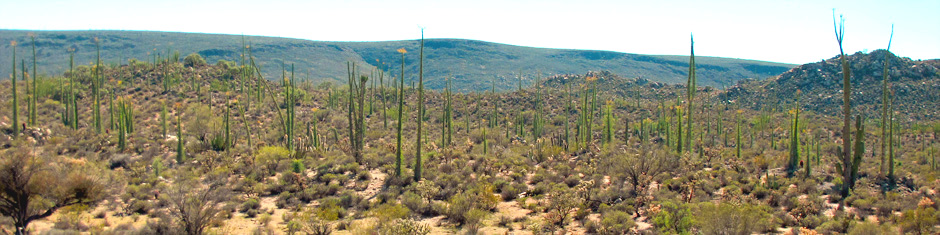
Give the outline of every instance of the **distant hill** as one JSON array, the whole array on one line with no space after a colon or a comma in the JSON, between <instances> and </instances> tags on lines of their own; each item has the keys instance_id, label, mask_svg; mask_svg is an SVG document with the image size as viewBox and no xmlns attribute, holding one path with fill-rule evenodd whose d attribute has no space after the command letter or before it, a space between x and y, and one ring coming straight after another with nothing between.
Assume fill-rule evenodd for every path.
<instances>
[{"instance_id":1,"label":"distant hill","mask_svg":"<svg viewBox=\"0 0 940 235\"><path fill-rule=\"evenodd\" d=\"M829 115L841 115L842 99L842 72L839 57L835 57L819 62L801 65L774 78L761 81L748 81L728 89L720 98L724 100L733 100L745 107L756 108L768 107L791 108L799 90L802 108ZM940 60L914 60L889 53L889 87L896 95L895 110L900 112L900 118L936 120L940 117ZM846 57L852 68L852 98L854 113L860 113L871 118L880 117L884 62L887 51L877 50L870 53L857 53Z\"/></svg>"},{"instance_id":2,"label":"distant hill","mask_svg":"<svg viewBox=\"0 0 940 235\"><path fill-rule=\"evenodd\" d=\"M582 74L588 71L609 71L624 77L641 77L655 82L685 83L688 63L688 56L644 55L602 51L535 48L461 39L430 39L425 42L425 67L426 85L432 89L444 88L444 76L453 75L455 88L461 91L479 91L491 89L495 80L497 90L507 90L518 86L518 73L522 71L525 85L530 86L538 72L544 77L560 74ZM101 41L101 59L109 64L124 63L130 58L148 62L154 53L165 57L167 50L180 52L181 57L191 53L199 53L211 63L221 60L239 61L243 36L210 34L134 31L35 31L40 74L60 74L68 68L68 48L76 48L76 64L88 64L94 60L95 48L92 39L98 37ZM371 42L330 42L271 37L247 36L243 38L251 42L254 54L268 79L280 78L281 63L288 65L294 64L298 78L306 77L316 81L345 81L347 61L355 61L366 75L373 66L387 66L390 73L398 76L401 56L395 51L400 47L409 51L406 55L406 81L417 80L418 40ZM696 57L698 80L702 86L726 87L746 78L761 79L777 75L794 67L790 64L714 57ZM0 30L0 74L7 78L11 68L10 40L18 41L17 59L32 60L28 31L18 30Z\"/></svg>"}]
</instances>

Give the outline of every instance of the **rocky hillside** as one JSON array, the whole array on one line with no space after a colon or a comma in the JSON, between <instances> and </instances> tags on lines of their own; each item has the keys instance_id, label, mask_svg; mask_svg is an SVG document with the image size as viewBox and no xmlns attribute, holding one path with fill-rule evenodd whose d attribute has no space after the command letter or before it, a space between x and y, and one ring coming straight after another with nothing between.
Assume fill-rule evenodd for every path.
<instances>
[{"instance_id":1,"label":"rocky hillside","mask_svg":"<svg viewBox=\"0 0 940 235\"><path fill-rule=\"evenodd\" d=\"M839 56L818 62L802 65L766 81L746 81L729 89L720 98L727 101L734 101L746 107L756 108L788 106L794 102L798 93L804 109L831 115L841 114L842 100L842 73ZM940 118L938 111L940 104L940 60L918 61L888 53L889 69L889 90L896 94L895 109L900 111L902 118L934 120ZM852 99L855 112L871 117L879 117L882 101L882 95L884 60L887 50L877 50L870 53L857 53L847 57L852 69Z\"/></svg>"},{"instance_id":2,"label":"rocky hillside","mask_svg":"<svg viewBox=\"0 0 940 235\"><path fill-rule=\"evenodd\" d=\"M347 61L357 62L365 75L374 67L388 67L391 74L400 75L400 55L395 51L401 47L409 51L406 55L406 80L417 80L418 60L418 40L374 42L331 42L271 37L137 31L37 31L36 38L40 74L59 75L68 69L68 47L76 50L76 61L93 61L96 54L93 38L100 38L102 60L114 64L126 64L128 59L135 58L142 61L149 61L156 55L164 57L177 51L183 56L196 52L213 64L220 60L241 61L243 40L251 42L254 55L269 79L279 78L282 66L294 64L298 74L314 81L345 81ZM455 89L463 92L489 90L495 81L498 90L505 91L518 84L518 73L524 73L524 86L531 86L537 73L541 73L543 78L552 75L606 70L627 77L641 77L654 81L669 83L682 83L686 79L688 56L646 55L621 53L617 52L535 48L461 39L428 39L425 50L425 76L427 88L442 89L445 83L444 78L453 75ZM778 75L795 66L790 64L714 57L698 57L697 61L699 81L704 85L719 87L729 86L742 79L753 78L761 79ZM11 55L10 40L19 41L17 60L32 58L28 31L0 29L0 65L0 73L4 79L10 73Z\"/></svg>"}]
</instances>

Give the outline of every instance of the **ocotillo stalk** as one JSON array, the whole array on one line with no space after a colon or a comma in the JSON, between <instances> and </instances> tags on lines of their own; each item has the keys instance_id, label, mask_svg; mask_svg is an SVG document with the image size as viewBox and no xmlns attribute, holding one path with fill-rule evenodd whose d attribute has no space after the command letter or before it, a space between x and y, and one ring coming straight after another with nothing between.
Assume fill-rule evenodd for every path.
<instances>
[{"instance_id":1,"label":"ocotillo stalk","mask_svg":"<svg viewBox=\"0 0 940 235\"><path fill-rule=\"evenodd\" d=\"M421 138L422 136L422 125L424 117L424 96L423 73L423 52L424 44L423 29L422 29L419 53L419 96L417 102L419 107L417 115L417 125L416 142L417 140L416 149L416 155L415 157L416 161L414 175L414 181L416 182L420 181L422 172L422 153L421 155L423 142Z\"/></svg>"},{"instance_id":2,"label":"ocotillo stalk","mask_svg":"<svg viewBox=\"0 0 940 235\"><path fill-rule=\"evenodd\" d=\"M12 98L13 102L11 112L12 110L12 124L11 124L13 131L13 135L16 136L20 132L19 128L18 119L18 101L16 83L16 68L15 64L16 58L16 41L11 41L11 45L13 57L12 62L12 77L11 81L12 85Z\"/></svg>"}]
</instances>

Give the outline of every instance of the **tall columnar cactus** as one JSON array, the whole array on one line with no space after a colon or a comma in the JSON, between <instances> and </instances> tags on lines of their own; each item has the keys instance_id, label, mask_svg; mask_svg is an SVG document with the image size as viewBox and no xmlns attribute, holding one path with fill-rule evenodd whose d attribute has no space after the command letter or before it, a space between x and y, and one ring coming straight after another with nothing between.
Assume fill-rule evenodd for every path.
<instances>
[{"instance_id":1,"label":"tall columnar cactus","mask_svg":"<svg viewBox=\"0 0 940 235\"><path fill-rule=\"evenodd\" d=\"M405 58L404 54L408 52L403 48L397 50L401 55L401 71L400 77L398 80L399 84L397 88L396 87L398 97L397 99L398 101L397 124L397 130L396 139L397 143L396 148L396 172L395 170L396 177L401 177L402 159L402 136L403 114L404 88L404 68Z\"/></svg>"},{"instance_id":2,"label":"tall columnar cactus","mask_svg":"<svg viewBox=\"0 0 940 235\"><path fill-rule=\"evenodd\" d=\"M364 123L365 90L368 79L368 77L363 75L356 79L356 67L354 63L347 64L348 73L349 93L347 97L347 119L349 123L349 136L352 147L353 155L358 163L361 159L361 153L363 145L363 140L365 128Z\"/></svg>"},{"instance_id":3,"label":"tall columnar cactus","mask_svg":"<svg viewBox=\"0 0 940 235\"><path fill-rule=\"evenodd\" d=\"M849 168L849 176L847 182L850 186L853 185L858 177L858 172L862 159L865 149L864 141L865 133L864 125L862 124L864 119L861 115L857 115L856 120L856 139L854 143L854 153L853 158L851 164ZM893 166L892 168L892 172L893 174Z\"/></svg>"},{"instance_id":4,"label":"tall columnar cactus","mask_svg":"<svg viewBox=\"0 0 940 235\"><path fill-rule=\"evenodd\" d=\"M11 81L12 87L11 85L12 101L12 124L11 124L13 131L13 135L16 136L20 132L19 128L18 119L18 100L16 84L16 62L15 64L16 58L16 45L17 45L16 41L11 41L12 55L13 56L12 61L12 77Z\"/></svg>"},{"instance_id":5,"label":"tall columnar cactus","mask_svg":"<svg viewBox=\"0 0 940 235\"><path fill-rule=\"evenodd\" d=\"M312 112L311 113L313 114L312 123L308 123L307 129L309 138L310 138L312 142L312 146L316 149L319 149L321 145L320 146L320 141L317 122L318 120L316 113L318 109L316 108L312 108ZM312 125L312 129L311 131L311 127Z\"/></svg>"},{"instance_id":6,"label":"tall columnar cactus","mask_svg":"<svg viewBox=\"0 0 940 235\"><path fill-rule=\"evenodd\" d=\"M122 107L122 112L119 112L118 116L122 117L118 119L117 124L118 128L114 130L117 131L119 140L118 145L119 151L123 152L125 150L126 146L126 132L125 123L123 122L123 115L126 115L123 111L124 110Z\"/></svg>"},{"instance_id":7,"label":"tall columnar cactus","mask_svg":"<svg viewBox=\"0 0 940 235\"><path fill-rule=\"evenodd\" d=\"M735 155L737 159L741 159L741 140L740 135L741 131L740 120L739 116L744 111L740 110L737 110L735 116L735 133L736 131L735 138Z\"/></svg>"},{"instance_id":8,"label":"tall columnar cactus","mask_svg":"<svg viewBox=\"0 0 940 235\"><path fill-rule=\"evenodd\" d=\"M695 95L696 89L695 57L694 56L694 39L691 39L691 48L689 68L689 75L688 79L687 86L688 105L687 112L686 145L686 151L691 151L692 145L693 111L693 103Z\"/></svg>"},{"instance_id":9,"label":"tall columnar cactus","mask_svg":"<svg viewBox=\"0 0 940 235\"><path fill-rule=\"evenodd\" d=\"M612 102L607 100L607 104L605 110L605 117L604 121L605 125L604 130L604 141L606 144L610 144L613 140L613 126L612 128L613 121L612 106Z\"/></svg>"},{"instance_id":10,"label":"tall columnar cactus","mask_svg":"<svg viewBox=\"0 0 940 235\"><path fill-rule=\"evenodd\" d=\"M842 169L843 182L841 193L842 197L847 197L851 188L853 188L855 180L851 167L855 164L852 153L851 127L850 123L851 117L851 85L850 81L851 75L851 70L843 50L844 26L844 19L840 17L841 21L836 21L834 15L833 16L835 34L840 51L840 61L842 66L843 82L843 131L842 129L843 144Z\"/></svg>"},{"instance_id":11,"label":"tall columnar cactus","mask_svg":"<svg viewBox=\"0 0 940 235\"><path fill-rule=\"evenodd\" d=\"M289 81L285 76L284 83L284 91L285 99L284 101L286 110L286 118L284 123L284 127L286 138L286 145L289 150L294 150L294 145L293 138L294 140L295 114L295 90L294 67L292 63L291 68L290 77Z\"/></svg>"},{"instance_id":12,"label":"tall columnar cactus","mask_svg":"<svg viewBox=\"0 0 940 235\"><path fill-rule=\"evenodd\" d=\"M177 113L177 153L176 160L178 164L182 164L186 157L184 148L185 142L183 135L182 128L183 124L182 121L183 109L181 103L176 103Z\"/></svg>"},{"instance_id":13,"label":"tall columnar cactus","mask_svg":"<svg viewBox=\"0 0 940 235\"><path fill-rule=\"evenodd\" d=\"M38 80L36 50L35 35L30 34L32 49L32 53L33 57L32 60L33 64L32 67L33 73L31 74L32 80L32 93L29 99L29 125L34 126L36 125L37 113L37 102L39 95L37 87Z\"/></svg>"},{"instance_id":14,"label":"tall columnar cactus","mask_svg":"<svg viewBox=\"0 0 940 235\"><path fill-rule=\"evenodd\" d=\"M230 128L230 109L231 103L226 102L225 109L223 115L223 133L224 137L223 148L227 150L231 148L232 138ZM228 92L225 93L228 95Z\"/></svg>"},{"instance_id":15,"label":"tall columnar cactus","mask_svg":"<svg viewBox=\"0 0 940 235\"><path fill-rule=\"evenodd\" d=\"M486 155L488 154L488 144L486 128L486 121L487 120L483 119L481 125L480 125L482 129L482 140L483 154Z\"/></svg>"},{"instance_id":16,"label":"tall columnar cactus","mask_svg":"<svg viewBox=\"0 0 940 235\"><path fill-rule=\"evenodd\" d=\"M569 117L570 114L572 109L572 105L570 87L570 83L566 83L566 97L567 99L565 107L566 107L566 110L563 116L565 120L565 124L564 141L563 140L565 151L569 151L570 136Z\"/></svg>"},{"instance_id":17,"label":"tall columnar cactus","mask_svg":"<svg viewBox=\"0 0 940 235\"><path fill-rule=\"evenodd\" d=\"M100 43L97 37L94 40L96 47L96 64L94 68L93 74L94 74L92 82L93 92L93 106L95 129L97 133L102 133L102 125L100 107L101 103L100 92L102 83L100 77L101 64L100 61Z\"/></svg>"},{"instance_id":18,"label":"tall columnar cactus","mask_svg":"<svg viewBox=\"0 0 940 235\"><path fill-rule=\"evenodd\" d=\"M445 111L444 123L445 135L445 145L441 146L448 146L452 144L453 138L453 107L452 103L453 99L452 88L453 90L451 79L447 80L446 88Z\"/></svg>"},{"instance_id":19,"label":"tall columnar cactus","mask_svg":"<svg viewBox=\"0 0 940 235\"><path fill-rule=\"evenodd\" d=\"M386 130L388 127L388 119L387 114L388 106L387 101L388 101L385 84L384 81L384 73L387 69L387 66L386 69L381 71L380 72L379 76L380 90L380 96L382 104L382 108L383 126Z\"/></svg>"},{"instance_id":20,"label":"tall columnar cactus","mask_svg":"<svg viewBox=\"0 0 940 235\"><path fill-rule=\"evenodd\" d=\"M423 29L422 29L419 53L419 79L418 90L419 94L417 102L418 106L416 142L416 153L415 157L416 161L414 173L414 181L417 182L422 178L422 147L423 143L422 136L422 125L425 113L424 98L423 69L423 52L424 44Z\"/></svg>"},{"instance_id":21,"label":"tall columnar cactus","mask_svg":"<svg viewBox=\"0 0 940 235\"><path fill-rule=\"evenodd\" d=\"M895 162L894 156L895 157L894 149L895 143L895 124L893 107L894 97L888 102L889 108L889 117L888 144L889 148L888 163L888 173L887 177L892 187L895 180L894 168Z\"/></svg>"},{"instance_id":22,"label":"tall columnar cactus","mask_svg":"<svg viewBox=\"0 0 940 235\"><path fill-rule=\"evenodd\" d=\"M880 172L883 176L885 170L886 164L886 155L887 137L888 129L887 131L888 119L888 109L889 103L888 80L890 47L893 39L893 26L892 24L891 36L889 37L889 41L888 46L886 50L885 55L883 66L883 80L882 109L881 134L882 132L881 145L881 159Z\"/></svg>"},{"instance_id":23,"label":"tall columnar cactus","mask_svg":"<svg viewBox=\"0 0 940 235\"><path fill-rule=\"evenodd\" d=\"M237 100L234 102L236 107L238 108L239 114L242 120L245 127L247 142L249 150L253 147L252 141L251 130L249 123L248 118L245 111L242 107L238 105ZM246 100L250 100L251 99L250 95ZM251 101L247 101L245 102L249 102Z\"/></svg>"},{"instance_id":24,"label":"tall columnar cactus","mask_svg":"<svg viewBox=\"0 0 940 235\"><path fill-rule=\"evenodd\" d=\"M167 122L168 118L167 113L167 107L166 102L165 100L161 100L161 104L162 108L160 115L161 124L162 130L162 138L167 138L167 131L168 127Z\"/></svg>"},{"instance_id":25,"label":"tall columnar cactus","mask_svg":"<svg viewBox=\"0 0 940 235\"><path fill-rule=\"evenodd\" d=\"M677 103L675 107L676 113L677 128L676 135L677 133L676 146L676 153L681 154L683 151L683 147L685 143L683 139L682 110L682 107L680 106L678 100Z\"/></svg>"},{"instance_id":26,"label":"tall columnar cactus","mask_svg":"<svg viewBox=\"0 0 940 235\"><path fill-rule=\"evenodd\" d=\"M74 86L78 81L73 77L75 76L73 68L74 68L74 49L69 48L70 57L70 61L69 84L69 100L66 102L71 102L71 106L72 108L70 113L72 117L71 120L71 125L72 129L77 130L78 128L78 122L79 118L78 111L77 98L74 90Z\"/></svg>"}]
</instances>

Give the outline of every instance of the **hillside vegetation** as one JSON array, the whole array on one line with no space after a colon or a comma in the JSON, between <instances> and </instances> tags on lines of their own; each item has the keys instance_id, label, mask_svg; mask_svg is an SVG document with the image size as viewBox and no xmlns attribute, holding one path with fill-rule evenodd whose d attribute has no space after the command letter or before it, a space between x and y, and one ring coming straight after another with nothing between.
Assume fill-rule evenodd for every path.
<instances>
[{"instance_id":1,"label":"hillside vegetation","mask_svg":"<svg viewBox=\"0 0 940 235\"><path fill-rule=\"evenodd\" d=\"M894 92L887 103L859 101L858 116L828 113L841 105L809 99L833 93L837 86L800 82L793 74L763 83L752 81L728 90L696 85L700 57L687 56L686 84L675 84L593 70L532 78L533 86L506 85L500 93L494 83L481 92L455 92L455 84L445 80L444 90L425 90L425 73L376 73L360 63L343 63L344 82L322 82L300 79L301 71L333 68L286 65L271 77L260 71L257 54L238 62L207 63L199 54L106 64L107 58L79 59L62 74L35 76L30 43L10 43L17 48L15 79L0 81L0 138L0 233L179 234L768 234L772 233L829 234L938 234L940 121L901 110L900 101L929 100L914 92ZM911 76L933 72L924 63L900 60L891 72L901 76L887 87L901 87ZM402 56L426 54L425 42L383 53ZM856 69L862 77L874 63L848 57L841 69ZM856 100L868 92L879 92L873 81L857 83L859 94L843 97ZM760 106L768 89L798 91L780 94L772 105ZM393 66L430 67L426 59L391 62ZM837 73L825 63L816 71L828 77ZM879 119L868 107L882 108L891 118ZM925 76L917 82L936 84L937 76ZM813 65L800 66L808 75Z\"/></svg>"},{"instance_id":2,"label":"hillside vegetation","mask_svg":"<svg viewBox=\"0 0 940 235\"><path fill-rule=\"evenodd\" d=\"M211 65L219 60L240 61L243 43L250 43L258 63L267 78L279 77L282 65L293 65L304 70L295 71L299 79L310 79L316 82L326 81L345 82L345 62L350 61L362 65L362 72L368 73L371 67L387 68L389 74L399 74L399 55L394 51L399 48L417 48L417 40L377 42L329 42L271 37L136 31L36 31L37 53L40 59L38 70L45 74L60 74L68 68L68 48L76 48L76 61L90 61L96 57L93 38L98 37L101 43L101 56L110 64L126 64L129 58L152 62L154 55L165 58L177 51L183 56L193 53L201 54ZM682 83L687 64L683 56L641 55L615 52L535 48L461 39L426 39L425 58L426 85L431 89L440 90L444 88L444 77L452 77L455 90L461 92L490 90L494 81L499 91L518 86L521 71L524 86L532 86L535 77L603 70L630 77L641 77L648 80L670 83ZM763 79L777 75L795 66L790 64L712 57L700 57L698 63L700 84L719 88L732 85L740 79ZM29 31L0 30L0 40L7 42L16 40L26 47L29 43ZM405 68L409 85L416 78L417 70L417 53L408 53L405 58L408 62ZM10 46L5 43L0 48L0 55L10 55ZM10 66L0 66L0 74L10 74ZM0 64L10 65L9 56L1 56Z\"/></svg>"}]
</instances>

